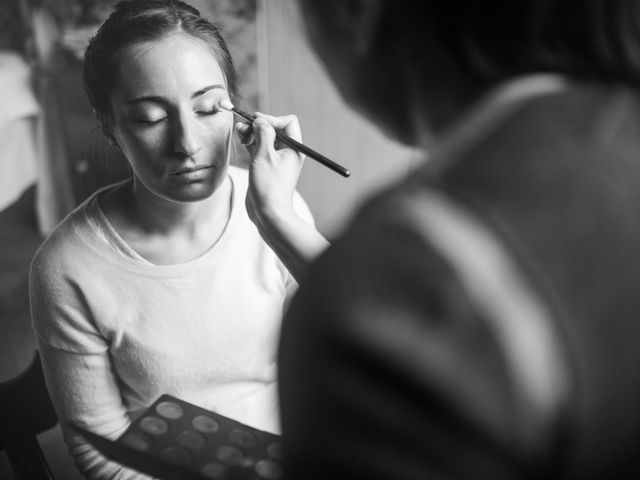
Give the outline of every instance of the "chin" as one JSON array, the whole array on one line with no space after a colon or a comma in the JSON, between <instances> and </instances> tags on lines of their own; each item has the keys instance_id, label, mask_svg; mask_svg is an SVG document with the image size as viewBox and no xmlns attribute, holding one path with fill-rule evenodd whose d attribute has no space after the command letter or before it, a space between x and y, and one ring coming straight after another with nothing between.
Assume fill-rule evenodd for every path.
<instances>
[{"instance_id":1,"label":"chin","mask_svg":"<svg viewBox=\"0 0 640 480\"><path fill-rule=\"evenodd\" d=\"M187 191L183 191L174 196L176 200L182 203L194 203L198 202L203 201L213 196L216 190L214 189L197 186Z\"/></svg>"},{"instance_id":2,"label":"chin","mask_svg":"<svg viewBox=\"0 0 640 480\"><path fill-rule=\"evenodd\" d=\"M179 178L173 181L171 186L166 191L166 198L182 203L203 201L214 195L222 186L227 175L227 168L221 168L217 167L212 170L210 174L201 178Z\"/></svg>"},{"instance_id":3,"label":"chin","mask_svg":"<svg viewBox=\"0 0 640 480\"><path fill-rule=\"evenodd\" d=\"M219 189L223 182L223 178L215 181L216 182L208 181L192 182L177 186L166 192L165 197L166 198L179 203L191 203L203 201L213 196Z\"/></svg>"}]
</instances>

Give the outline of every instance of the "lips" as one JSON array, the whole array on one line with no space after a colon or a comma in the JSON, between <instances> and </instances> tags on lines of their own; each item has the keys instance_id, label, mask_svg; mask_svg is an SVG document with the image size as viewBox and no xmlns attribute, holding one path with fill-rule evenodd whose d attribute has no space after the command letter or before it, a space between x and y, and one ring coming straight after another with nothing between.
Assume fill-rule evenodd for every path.
<instances>
[{"instance_id":1,"label":"lips","mask_svg":"<svg viewBox=\"0 0 640 480\"><path fill-rule=\"evenodd\" d=\"M212 168L214 166L202 165L201 166L189 167L182 168L170 173L170 175L181 175L188 174Z\"/></svg>"}]
</instances>

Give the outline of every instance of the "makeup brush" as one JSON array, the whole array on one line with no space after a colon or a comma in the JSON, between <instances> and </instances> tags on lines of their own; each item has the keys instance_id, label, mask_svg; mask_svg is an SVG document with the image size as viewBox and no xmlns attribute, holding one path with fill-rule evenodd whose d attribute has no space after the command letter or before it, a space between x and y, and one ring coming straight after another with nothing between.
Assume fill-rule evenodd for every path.
<instances>
[{"instance_id":1,"label":"makeup brush","mask_svg":"<svg viewBox=\"0 0 640 480\"><path fill-rule=\"evenodd\" d=\"M329 159L321 154L301 143L293 139L279 129L275 129L276 136L279 141L296 151L309 157L345 177L350 177L350 171ZM247 121L251 123L256 119L256 116L243 111L234 106L229 100L224 99L218 103L221 108L233 112Z\"/></svg>"}]
</instances>

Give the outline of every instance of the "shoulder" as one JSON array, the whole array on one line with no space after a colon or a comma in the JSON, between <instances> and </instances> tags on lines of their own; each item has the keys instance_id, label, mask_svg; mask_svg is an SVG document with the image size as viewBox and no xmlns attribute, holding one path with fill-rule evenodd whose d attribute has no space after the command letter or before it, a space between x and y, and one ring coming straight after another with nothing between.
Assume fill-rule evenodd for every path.
<instances>
[{"instance_id":1,"label":"shoulder","mask_svg":"<svg viewBox=\"0 0 640 480\"><path fill-rule=\"evenodd\" d=\"M584 177L596 168L616 168L610 160L624 157L628 159L635 154L637 142L636 132L640 122L638 111L639 96L637 91L613 85L609 86L598 83L573 81L568 83L567 88L553 94L536 97L528 100L494 128L479 142L445 164L443 180L453 188L483 190L482 194L499 196L510 195L516 198L525 191L538 198L546 197L544 190L558 186L560 193L568 185L574 186L576 177ZM540 161L545 158L554 160L544 163Z\"/></svg>"},{"instance_id":2,"label":"shoulder","mask_svg":"<svg viewBox=\"0 0 640 480\"><path fill-rule=\"evenodd\" d=\"M77 271L95 266L96 253L100 251L100 241L95 229L95 217L97 213L95 202L99 193L106 189L102 189L86 199L71 212L51 231L38 248L31 262L31 277L44 277Z\"/></svg>"},{"instance_id":3,"label":"shoulder","mask_svg":"<svg viewBox=\"0 0 640 480\"><path fill-rule=\"evenodd\" d=\"M363 413L360 409L379 413L366 418L391 435L399 431L414 431L415 425L393 423L394 414L380 416L380 412L411 411L418 405L432 405L441 400L447 407L447 416L467 419L501 439L510 434L506 418L499 413L512 411L511 399L504 394L508 389L505 361L485 323L478 321L480 316L449 262L408 218L393 218L390 213L399 198L391 197L379 204L370 206L350 229L330 247L312 267L293 300L283 323L279 359L283 410L289 413L283 417L283 430L295 443L316 442L305 434L304 430L328 431L357 448L352 432L342 426ZM424 419L425 433L431 416L439 412L426 410L411 420ZM381 450L386 456L394 447L389 445ZM317 441L329 441L330 434Z\"/></svg>"},{"instance_id":4,"label":"shoulder","mask_svg":"<svg viewBox=\"0 0 640 480\"><path fill-rule=\"evenodd\" d=\"M514 318L506 309L512 302L501 301L513 291L501 276L483 275L496 270L485 262L485 253L495 254L497 247L483 231L477 232L478 223L465 209L437 191L407 183L380 196L367 204L350 228L332 245L311 269L292 304L283 326L280 357L284 384L290 377L301 382L303 368L324 373L324 362L339 362L345 371L357 372L361 382L367 376L373 390L396 384L398 402L421 397L425 404L434 399L429 397L435 391L447 398L450 408L499 442L517 437L521 449L529 442L530 428L537 433L536 415L532 414L516 428L507 414L523 401L529 390L519 391L509 384L512 371L518 371L517 356L503 342L502 317ZM339 379L331 379L335 373L316 380L333 386ZM478 381L465 384L458 379L468 377ZM287 390L285 399L296 395ZM403 378L406 382L402 388L398 382Z\"/></svg>"},{"instance_id":5,"label":"shoulder","mask_svg":"<svg viewBox=\"0 0 640 480\"><path fill-rule=\"evenodd\" d=\"M402 322L422 322L422 328L428 328L431 321L444 316L455 317L455 311L468 301L450 264L428 235L423 209L425 200L420 195L397 186L369 201L359 212L351 225L325 252L311 268L292 306L292 313L305 309L299 317L305 317L312 311L314 317L323 318L322 322L313 322L313 327L321 329L324 333L345 339L351 336L358 341L371 340L371 336L363 337L358 332L401 328ZM303 329L310 326L306 319L297 318L306 325Z\"/></svg>"},{"instance_id":6,"label":"shoulder","mask_svg":"<svg viewBox=\"0 0 640 480\"><path fill-rule=\"evenodd\" d=\"M354 297L344 297L339 293L342 289L365 297L375 290L385 295L374 296L366 302L381 301L396 291L408 293L412 291L445 290L449 281L454 279L448 263L430 237L424 207L428 199L417 193L411 193L398 187L376 197L366 204L356 216L353 223L332 245L314 266L308 282L312 283L325 284L336 296L356 305L363 305L362 299Z\"/></svg>"},{"instance_id":7,"label":"shoulder","mask_svg":"<svg viewBox=\"0 0 640 480\"><path fill-rule=\"evenodd\" d=\"M36 268L61 263L70 258L81 243L79 234L86 228L87 224L85 217L85 209L83 204L75 209L54 228L43 241L32 259L32 268Z\"/></svg>"}]
</instances>

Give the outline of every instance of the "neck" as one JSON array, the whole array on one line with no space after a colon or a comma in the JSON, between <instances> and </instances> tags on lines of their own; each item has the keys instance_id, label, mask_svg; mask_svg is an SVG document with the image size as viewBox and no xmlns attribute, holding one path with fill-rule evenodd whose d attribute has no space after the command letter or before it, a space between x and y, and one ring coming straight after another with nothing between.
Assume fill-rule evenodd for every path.
<instances>
[{"instance_id":1,"label":"neck","mask_svg":"<svg viewBox=\"0 0 640 480\"><path fill-rule=\"evenodd\" d=\"M466 111L483 93L488 88L467 70L450 50L443 45L438 37L427 32L416 36L404 37L393 44L393 48L383 52L384 58L374 57L374 61L388 63L396 67L390 70L395 83L393 103L386 108L386 128L395 139L415 147L426 149L431 148L451 126L457 122ZM383 71L377 75L387 76L383 81L389 82L389 73ZM373 76L375 72L366 72Z\"/></svg>"},{"instance_id":2,"label":"neck","mask_svg":"<svg viewBox=\"0 0 640 480\"><path fill-rule=\"evenodd\" d=\"M209 197L201 201L193 202L175 202L160 198L152 194L134 177L126 196L128 197L125 203L129 205L131 215L140 229L150 234L169 236L176 233L195 234L198 230L214 224L226 224L229 215L231 188L231 182L227 176L218 189Z\"/></svg>"},{"instance_id":3,"label":"neck","mask_svg":"<svg viewBox=\"0 0 640 480\"><path fill-rule=\"evenodd\" d=\"M410 93L411 102L407 106L413 131L413 142L415 146L425 149L432 149L435 144L439 143L452 126L459 121L479 98L483 95L485 88L469 79L467 75L460 74L453 69L447 70L443 69L442 75L429 77L428 72L424 74L414 72L407 72L407 89Z\"/></svg>"}]
</instances>

